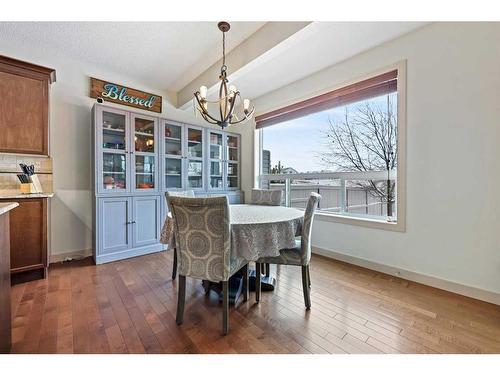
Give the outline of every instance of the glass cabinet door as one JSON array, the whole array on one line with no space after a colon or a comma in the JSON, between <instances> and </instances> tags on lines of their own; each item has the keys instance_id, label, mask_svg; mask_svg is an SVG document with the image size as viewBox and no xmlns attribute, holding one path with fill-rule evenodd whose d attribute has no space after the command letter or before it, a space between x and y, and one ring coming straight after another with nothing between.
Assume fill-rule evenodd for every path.
<instances>
[{"instance_id":1,"label":"glass cabinet door","mask_svg":"<svg viewBox=\"0 0 500 375\"><path fill-rule=\"evenodd\" d=\"M202 189L204 186L203 181L204 177L203 172L203 130L198 128L186 127L187 135L186 139L187 143L187 189Z\"/></svg>"},{"instance_id":2,"label":"glass cabinet door","mask_svg":"<svg viewBox=\"0 0 500 375\"><path fill-rule=\"evenodd\" d=\"M237 189L240 187L239 176L239 167L240 150L239 137L235 135L226 134L226 156L227 160L226 179L226 188L231 189Z\"/></svg>"},{"instance_id":3,"label":"glass cabinet door","mask_svg":"<svg viewBox=\"0 0 500 375\"><path fill-rule=\"evenodd\" d=\"M102 156L103 158L103 184L102 188L105 190L113 190L115 189L124 190L127 188L126 177L126 155L121 153L117 153L103 152Z\"/></svg>"},{"instance_id":4,"label":"glass cabinet door","mask_svg":"<svg viewBox=\"0 0 500 375\"><path fill-rule=\"evenodd\" d=\"M209 131L209 165L210 169L209 182L209 189L223 189L223 134L218 132Z\"/></svg>"},{"instance_id":5,"label":"glass cabinet door","mask_svg":"<svg viewBox=\"0 0 500 375\"><path fill-rule=\"evenodd\" d=\"M227 165L227 177L226 184L228 189L235 189L239 188L239 164L237 163L228 162Z\"/></svg>"},{"instance_id":6,"label":"glass cabinet door","mask_svg":"<svg viewBox=\"0 0 500 375\"><path fill-rule=\"evenodd\" d=\"M239 139L237 136L231 135L227 135L226 140L227 156L227 160L231 162L239 162Z\"/></svg>"},{"instance_id":7,"label":"glass cabinet door","mask_svg":"<svg viewBox=\"0 0 500 375\"><path fill-rule=\"evenodd\" d=\"M98 179L99 190L105 192L118 191L116 190L125 191L128 189L127 177L127 168L129 147L128 146L128 118L126 113L118 110L102 109L99 113L99 117L97 129L101 142L99 150L99 155L101 170L96 172L100 175Z\"/></svg>"},{"instance_id":8,"label":"glass cabinet door","mask_svg":"<svg viewBox=\"0 0 500 375\"><path fill-rule=\"evenodd\" d=\"M126 134L126 115L118 113L109 112L105 110L102 113L102 148L105 150L120 150L124 151L127 149Z\"/></svg>"},{"instance_id":9,"label":"glass cabinet door","mask_svg":"<svg viewBox=\"0 0 500 375\"><path fill-rule=\"evenodd\" d=\"M157 147L156 142L156 120L153 118L145 117L137 115L132 115L132 126L134 134L133 142L134 144L134 162L135 184L134 188L138 190L156 189L156 156L155 152Z\"/></svg>"},{"instance_id":10,"label":"glass cabinet door","mask_svg":"<svg viewBox=\"0 0 500 375\"><path fill-rule=\"evenodd\" d=\"M183 145L182 140L183 130L182 125L180 125L165 123L164 127L165 167L164 174L165 172L165 189L183 189L183 165L182 161L183 155Z\"/></svg>"}]
</instances>

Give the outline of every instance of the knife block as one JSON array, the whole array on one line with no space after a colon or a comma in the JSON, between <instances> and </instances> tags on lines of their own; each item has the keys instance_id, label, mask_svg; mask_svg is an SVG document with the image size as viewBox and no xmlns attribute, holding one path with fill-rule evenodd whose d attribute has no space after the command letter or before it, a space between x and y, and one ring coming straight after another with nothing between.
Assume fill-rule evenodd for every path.
<instances>
[{"instance_id":1,"label":"knife block","mask_svg":"<svg viewBox=\"0 0 500 375\"><path fill-rule=\"evenodd\" d=\"M35 174L30 176L32 182L30 183L21 183L21 187L20 188L22 194L42 193L42 187L39 180L37 175Z\"/></svg>"},{"instance_id":2,"label":"knife block","mask_svg":"<svg viewBox=\"0 0 500 375\"><path fill-rule=\"evenodd\" d=\"M36 192L33 183L21 183L20 189L22 194L29 194L34 193Z\"/></svg>"},{"instance_id":3,"label":"knife block","mask_svg":"<svg viewBox=\"0 0 500 375\"><path fill-rule=\"evenodd\" d=\"M35 174L34 174L30 176L31 178L32 183L34 190L33 192L36 193L42 193L43 190L40 182L37 175Z\"/></svg>"}]
</instances>

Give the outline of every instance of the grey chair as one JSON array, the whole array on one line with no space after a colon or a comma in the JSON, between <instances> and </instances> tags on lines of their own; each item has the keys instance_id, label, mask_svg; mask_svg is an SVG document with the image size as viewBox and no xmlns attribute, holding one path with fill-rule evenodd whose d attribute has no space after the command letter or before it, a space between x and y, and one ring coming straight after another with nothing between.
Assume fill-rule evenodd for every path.
<instances>
[{"instance_id":1,"label":"grey chair","mask_svg":"<svg viewBox=\"0 0 500 375\"><path fill-rule=\"evenodd\" d=\"M251 198L251 204L260 205L281 206L283 192L282 190L272 189L252 189ZM265 276L270 277L270 265L265 263L263 267L265 272Z\"/></svg>"},{"instance_id":2,"label":"grey chair","mask_svg":"<svg viewBox=\"0 0 500 375\"><path fill-rule=\"evenodd\" d=\"M195 194L193 190L187 190L183 191L178 191L166 192L165 195L167 205L169 213L173 211L172 210L170 206L169 199L171 197L177 196L178 197L189 197L194 198ZM174 257L173 261L172 280L176 279L177 267L177 251L175 246L173 249L173 257Z\"/></svg>"},{"instance_id":3,"label":"grey chair","mask_svg":"<svg viewBox=\"0 0 500 375\"><path fill-rule=\"evenodd\" d=\"M302 266L302 282L305 306L309 310L311 306L310 291L311 284L309 266L311 255L311 237L313 220L316 209L322 197L319 194L312 192L308 200L304 216L304 221L302 227L302 234L301 238L296 240L296 246L292 249L285 249L280 251L280 255L275 257L267 257L259 258L256 263L256 301L260 302L261 283L260 276L261 266L263 263L268 264L276 264Z\"/></svg>"},{"instance_id":4,"label":"grey chair","mask_svg":"<svg viewBox=\"0 0 500 375\"><path fill-rule=\"evenodd\" d=\"M243 297L245 302L248 298L248 262L244 258L236 257L231 251L229 207L228 198L224 197L199 198L169 197L170 205L173 212L174 232L179 259L179 281L177 315L176 320L179 325L183 323L183 318L185 302L186 276L209 281L222 283L223 301L223 334L228 334L229 326L228 318L229 306L228 281L231 276L243 268Z\"/></svg>"},{"instance_id":5,"label":"grey chair","mask_svg":"<svg viewBox=\"0 0 500 375\"><path fill-rule=\"evenodd\" d=\"M282 190L272 189L271 190L265 189L252 189L251 198L251 204L262 205L268 205L277 206L281 205L282 198L282 194L283 194Z\"/></svg>"}]
</instances>

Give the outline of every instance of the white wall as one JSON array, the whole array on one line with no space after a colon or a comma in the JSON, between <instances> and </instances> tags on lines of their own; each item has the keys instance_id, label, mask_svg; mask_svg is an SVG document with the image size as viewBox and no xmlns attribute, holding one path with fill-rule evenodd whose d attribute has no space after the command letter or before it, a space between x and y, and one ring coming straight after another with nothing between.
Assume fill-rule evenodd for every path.
<instances>
[{"instance_id":1,"label":"white wall","mask_svg":"<svg viewBox=\"0 0 500 375\"><path fill-rule=\"evenodd\" d=\"M21 39L17 40L0 37L0 54L56 69L57 82L52 85L50 97L50 154L53 159L54 187L55 196L51 201L51 256L79 251L89 251L92 247L92 207L91 122L91 109L96 100L89 98L89 77L93 76L164 96L162 117L193 124L206 125L199 117L195 118L192 110L181 111L169 104L175 101L174 96L157 88L149 87L131 79L101 67L80 61L76 61L65 55L64 51L48 49L41 45L33 45ZM155 116L153 112L140 111L130 107L119 106L123 108L146 113ZM233 126L230 131L239 132L240 126ZM167 63L164 69L168 69Z\"/></svg>"},{"instance_id":2,"label":"white wall","mask_svg":"<svg viewBox=\"0 0 500 375\"><path fill-rule=\"evenodd\" d=\"M327 91L346 82L407 58L407 200L406 233L401 233L316 220L312 245L352 256L481 289L500 293L500 162L500 23L437 23L403 36L257 99L253 102L260 113ZM249 179L244 187L250 190L253 181ZM252 155L245 155L246 160L252 160ZM327 49L329 41L321 41Z\"/></svg>"}]
</instances>

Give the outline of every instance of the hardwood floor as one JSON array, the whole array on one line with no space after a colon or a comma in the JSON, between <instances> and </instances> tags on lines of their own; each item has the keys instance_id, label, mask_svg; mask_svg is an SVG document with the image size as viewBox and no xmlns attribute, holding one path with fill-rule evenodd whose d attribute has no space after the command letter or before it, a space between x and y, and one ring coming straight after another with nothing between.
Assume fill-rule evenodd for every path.
<instances>
[{"instance_id":1,"label":"hardwood floor","mask_svg":"<svg viewBox=\"0 0 500 375\"><path fill-rule=\"evenodd\" d=\"M177 282L171 280L172 255L169 251L97 266L88 259L67 264L51 265L48 278L14 286L12 292L13 353L500 353L500 307L319 256L313 256L311 266L312 290L312 309L306 312L303 302L300 267L281 266L278 270L278 284L275 292L263 292L260 305L255 304L255 294L251 293L249 301L230 309L230 331L228 336L221 336L222 308L214 296L206 297L200 282L188 278L184 324L178 327L175 322Z\"/></svg>"}]
</instances>

